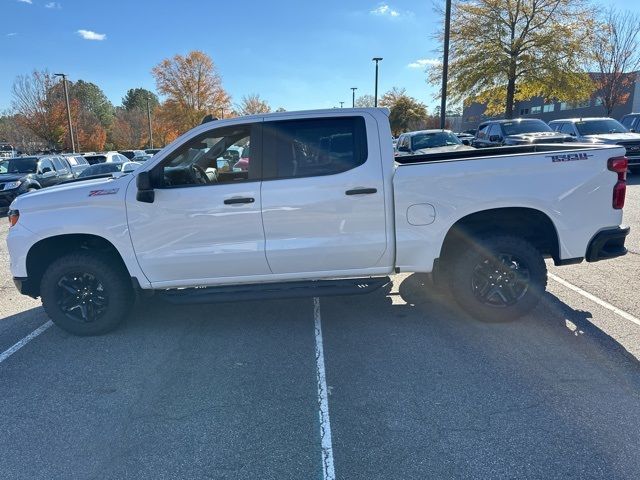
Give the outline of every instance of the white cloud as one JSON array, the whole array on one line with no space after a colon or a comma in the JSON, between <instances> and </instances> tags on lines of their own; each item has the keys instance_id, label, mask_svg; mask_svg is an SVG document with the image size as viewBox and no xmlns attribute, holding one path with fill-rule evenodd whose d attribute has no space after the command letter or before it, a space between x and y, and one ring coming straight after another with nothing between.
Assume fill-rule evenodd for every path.
<instances>
[{"instance_id":1,"label":"white cloud","mask_svg":"<svg viewBox=\"0 0 640 480\"><path fill-rule=\"evenodd\" d=\"M43 5L48 9L60 9L62 8L60 3L56 2L50 2Z\"/></svg>"},{"instance_id":2,"label":"white cloud","mask_svg":"<svg viewBox=\"0 0 640 480\"><path fill-rule=\"evenodd\" d=\"M32 0L16 0L21 3L31 4L33 3Z\"/></svg>"},{"instance_id":3,"label":"white cloud","mask_svg":"<svg viewBox=\"0 0 640 480\"><path fill-rule=\"evenodd\" d=\"M88 30L81 29L76 32L84 39L87 40L94 40L101 41L106 39L106 34L102 34L98 33Z\"/></svg>"},{"instance_id":4,"label":"white cloud","mask_svg":"<svg viewBox=\"0 0 640 480\"><path fill-rule=\"evenodd\" d=\"M377 7L369 12L372 14L379 16L383 16L398 17L400 16L400 12L392 8L386 3L382 3Z\"/></svg>"},{"instance_id":5,"label":"white cloud","mask_svg":"<svg viewBox=\"0 0 640 480\"><path fill-rule=\"evenodd\" d=\"M9 37L17 36L18 35L17 32L10 32L12 33L7 33L6 36Z\"/></svg>"},{"instance_id":6,"label":"white cloud","mask_svg":"<svg viewBox=\"0 0 640 480\"><path fill-rule=\"evenodd\" d=\"M437 59L434 58L430 59L419 59L413 62L408 64L407 67L412 68L419 68L423 69L429 66L436 66L441 64L442 63L440 59Z\"/></svg>"}]
</instances>

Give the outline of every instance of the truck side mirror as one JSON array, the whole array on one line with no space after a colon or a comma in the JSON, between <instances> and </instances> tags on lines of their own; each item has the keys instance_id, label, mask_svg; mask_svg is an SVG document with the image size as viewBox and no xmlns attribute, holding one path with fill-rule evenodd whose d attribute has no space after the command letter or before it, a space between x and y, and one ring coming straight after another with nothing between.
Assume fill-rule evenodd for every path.
<instances>
[{"instance_id":1,"label":"truck side mirror","mask_svg":"<svg viewBox=\"0 0 640 480\"><path fill-rule=\"evenodd\" d=\"M489 137L489 141L492 142L497 142L501 140L500 136L498 135L492 135Z\"/></svg>"},{"instance_id":2,"label":"truck side mirror","mask_svg":"<svg viewBox=\"0 0 640 480\"><path fill-rule=\"evenodd\" d=\"M155 193L153 188L153 184L151 175L149 171L143 171L138 174L136 178L137 193L136 196L137 201L148 203L153 203L155 198Z\"/></svg>"},{"instance_id":3,"label":"truck side mirror","mask_svg":"<svg viewBox=\"0 0 640 480\"><path fill-rule=\"evenodd\" d=\"M410 151L408 147L406 146L399 146L398 145L397 150L403 152L408 152Z\"/></svg>"},{"instance_id":4,"label":"truck side mirror","mask_svg":"<svg viewBox=\"0 0 640 480\"><path fill-rule=\"evenodd\" d=\"M461 141L463 145L471 146L471 142L467 139L462 139Z\"/></svg>"}]
</instances>

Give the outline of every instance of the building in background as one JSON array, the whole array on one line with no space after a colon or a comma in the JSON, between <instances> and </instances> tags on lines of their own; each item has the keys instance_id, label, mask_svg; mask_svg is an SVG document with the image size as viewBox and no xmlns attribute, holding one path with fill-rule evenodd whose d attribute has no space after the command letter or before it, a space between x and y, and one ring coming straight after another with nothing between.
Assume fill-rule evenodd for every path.
<instances>
[{"instance_id":1,"label":"building in background","mask_svg":"<svg viewBox=\"0 0 640 480\"><path fill-rule=\"evenodd\" d=\"M514 111L514 118L538 118L546 122L557 119L566 118L597 117L607 116L606 111L595 91L589 100L576 103L546 101L541 97L535 97L526 101L515 102ZM626 114L634 112L640 112L640 72L636 72L634 80L629 85L629 95L626 102L614 108L611 117L619 120ZM484 114L487 105L474 102L463 108L462 123L461 130L476 129L479 123L485 120L496 118L503 118L503 116L491 117ZM591 73L590 75L595 78L597 74Z\"/></svg>"}]
</instances>

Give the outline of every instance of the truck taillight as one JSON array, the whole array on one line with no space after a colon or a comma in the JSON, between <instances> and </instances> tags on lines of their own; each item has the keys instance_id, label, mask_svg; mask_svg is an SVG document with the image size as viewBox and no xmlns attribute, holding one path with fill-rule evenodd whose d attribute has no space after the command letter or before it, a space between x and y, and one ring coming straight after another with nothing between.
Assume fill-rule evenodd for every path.
<instances>
[{"instance_id":1,"label":"truck taillight","mask_svg":"<svg viewBox=\"0 0 640 480\"><path fill-rule=\"evenodd\" d=\"M10 225L10 227L12 227L17 224L17 223L19 219L19 211L17 210L9 210L8 214L8 218Z\"/></svg>"},{"instance_id":2,"label":"truck taillight","mask_svg":"<svg viewBox=\"0 0 640 480\"><path fill-rule=\"evenodd\" d=\"M620 157L614 157L609 159L607 164L609 170L617 173L618 177L618 180L614 186L613 193L612 205L614 209L621 209L624 207L626 192L626 174L628 166L628 158L624 156Z\"/></svg>"}]
</instances>

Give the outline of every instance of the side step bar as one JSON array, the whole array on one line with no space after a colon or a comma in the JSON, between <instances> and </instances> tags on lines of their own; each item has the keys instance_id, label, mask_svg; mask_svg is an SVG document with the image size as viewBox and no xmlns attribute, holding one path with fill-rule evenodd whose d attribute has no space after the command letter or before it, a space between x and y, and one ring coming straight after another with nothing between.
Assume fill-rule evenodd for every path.
<instances>
[{"instance_id":1,"label":"side step bar","mask_svg":"<svg viewBox=\"0 0 640 480\"><path fill-rule=\"evenodd\" d=\"M162 290L155 292L159 297L171 303L178 304L201 304L238 301L243 300L278 299L309 297L337 296L366 294L376 290L392 282L389 277L307 281L272 283L190 288Z\"/></svg>"}]
</instances>

